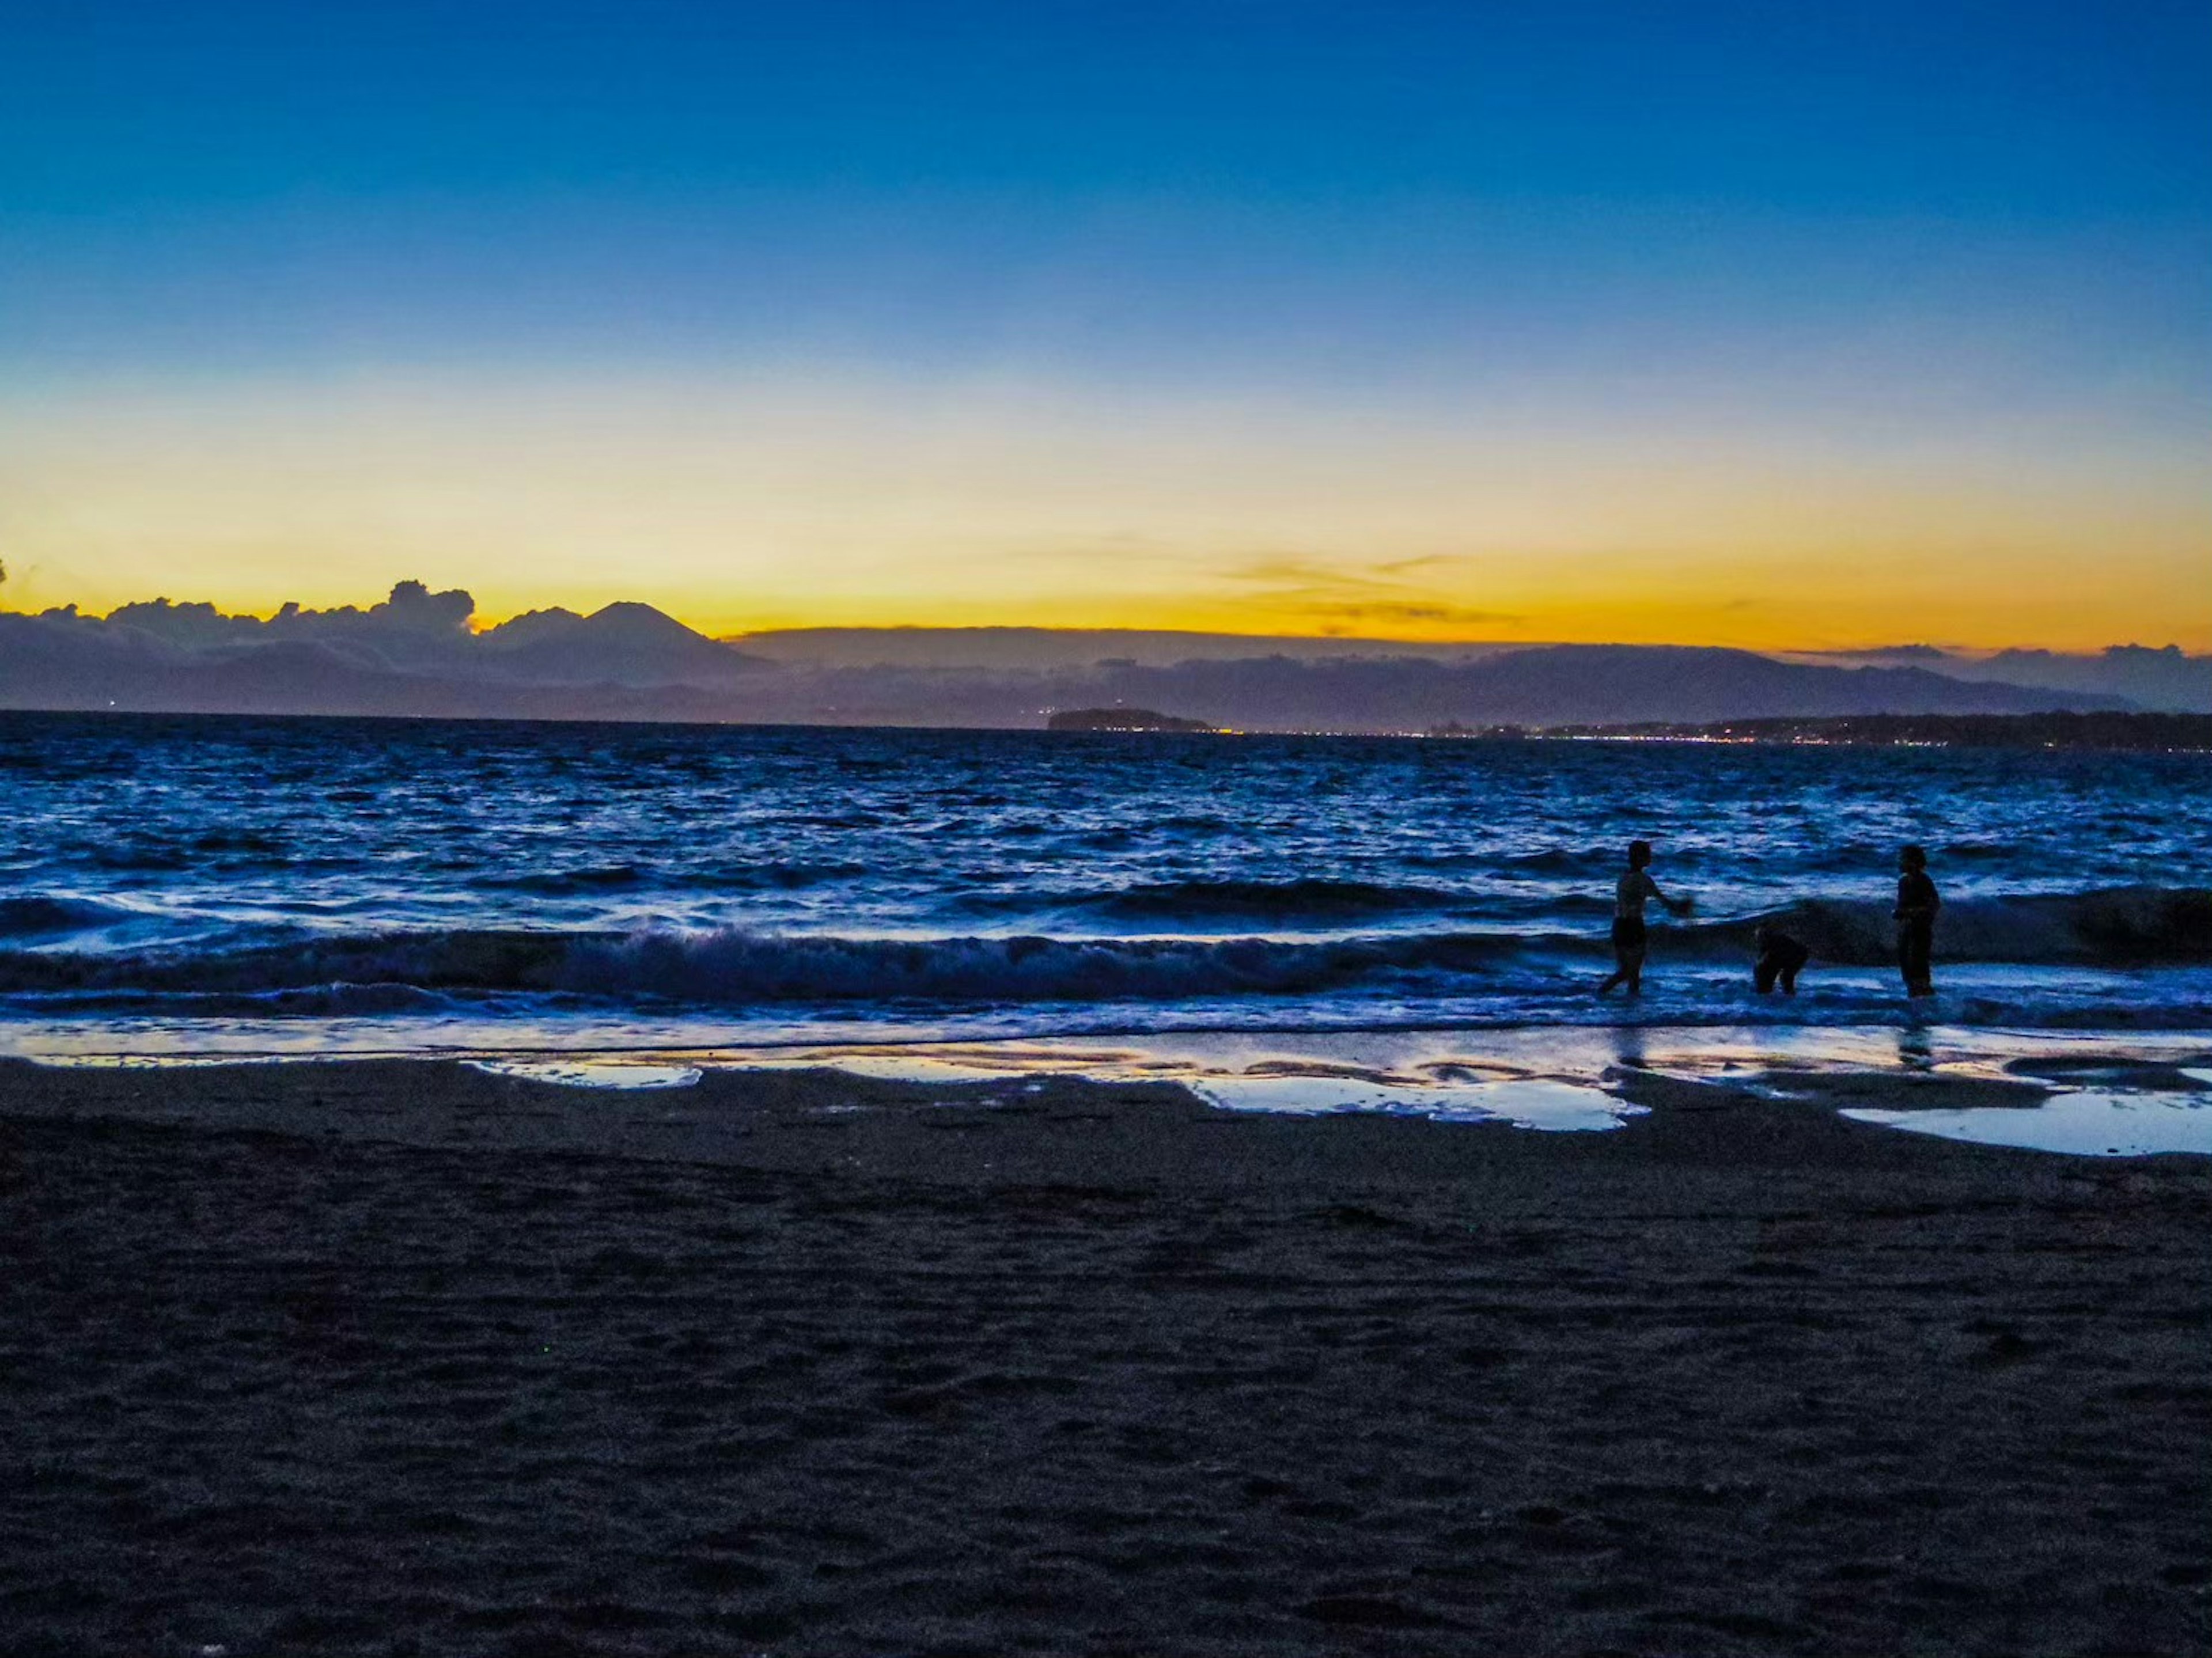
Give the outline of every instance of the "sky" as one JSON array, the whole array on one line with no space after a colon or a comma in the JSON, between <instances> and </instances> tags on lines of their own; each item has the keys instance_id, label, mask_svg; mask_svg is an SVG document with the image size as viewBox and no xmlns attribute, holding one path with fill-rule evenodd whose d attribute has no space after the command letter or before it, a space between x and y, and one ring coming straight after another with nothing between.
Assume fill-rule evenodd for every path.
<instances>
[{"instance_id":1,"label":"sky","mask_svg":"<svg viewBox=\"0 0 2212 1658\"><path fill-rule=\"evenodd\" d=\"M403 576L472 591L483 616L641 598L714 633L793 625L1023 623L1401 637L1653 641L1811 649L1925 641L1976 647L2212 642L2212 16L2192 3L1516 4L869 4L86 3L0 12L0 604L105 608L160 593L249 611L374 600Z\"/></svg>"}]
</instances>

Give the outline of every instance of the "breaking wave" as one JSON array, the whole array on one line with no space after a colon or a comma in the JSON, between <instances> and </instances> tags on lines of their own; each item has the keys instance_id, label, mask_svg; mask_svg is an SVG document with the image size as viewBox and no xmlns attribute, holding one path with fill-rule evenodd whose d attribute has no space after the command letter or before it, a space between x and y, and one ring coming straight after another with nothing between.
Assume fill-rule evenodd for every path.
<instances>
[{"instance_id":1,"label":"breaking wave","mask_svg":"<svg viewBox=\"0 0 2212 1658\"><path fill-rule=\"evenodd\" d=\"M1425 975L1475 974L1526 941L1500 935L1452 934L1319 941L983 938L912 940L761 933L736 930L629 933L472 931L333 938L202 954L0 951L0 993L105 997L120 993L259 995L384 986L436 993L543 993L715 1005L775 1002L1167 1000L1202 996L1306 993Z\"/></svg>"},{"instance_id":2,"label":"breaking wave","mask_svg":"<svg viewBox=\"0 0 2212 1658\"><path fill-rule=\"evenodd\" d=\"M579 945L564 962L559 988L589 993L636 993L711 1002L919 1000L1011 1002L1167 1000L1221 996L1304 994L1434 976L1477 975L1524 944L1521 939L1483 933L1299 942L1261 938L1172 939L946 938L910 941L720 932L699 934L648 933Z\"/></svg>"},{"instance_id":3,"label":"breaking wave","mask_svg":"<svg viewBox=\"0 0 2212 1658\"><path fill-rule=\"evenodd\" d=\"M1003 907L1157 927L1163 931L1231 920L1284 927L1340 926L1346 922L1405 915L1463 914L1470 905L1468 896L1446 888L1423 884L1305 878L1276 882L1241 879L1202 879L1145 884L1109 891L1066 891L1009 896Z\"/></svg>"},{"instance_id":4,"label":"breaking wave","mask_svg":"<svg viewBox=\"0 0 2212 1658\"><path fill-rule=\"evenodd\" d=\"M2212 890L2130 887L2062 894L1954 900L1943 905L1936 934L1938 961L2123 967L2212 959ZM1801 939L1818 959L1846 965L1884 964L1895 957L1895 925L1887 903L1814 899L1801 901L1759 916L1693 929L1711 946L1747 950L1757 924L1768 921Z\"/></svg>"},{"instance_id":5,"label":"breaking wave","mask_svg":"<svg viewBox=\"0 0 2212 1658\"><path fill-rule=\"evenodd\" d=\"M0 938L27 939L88 932L109 925L117 919L116 912L106 905L87 900L31 894L0 898Z\"/></svg>"},{"instance_id":6,"label":"breaking wave","mask_svg":"<svg viewBox=\"0 0 2212 1658\"><path fill-rule=\"evenodd\" d=\"M1605 952L1600 935L1464 930L1310 939L1273 938L952 937L898 939L732 930L596 932L456 930L331 935L220 950L191 947L124 952L18 948L0 950L0 993L100 1000L135 995L268 998L279 1008L325 1005L333 995L397 1006L412 996L478 996L523 993L724 1006L776 1003L1158 1001L1390 989L1468 994L1511 977L1525 981L1527 963L1589 960ZM1954 902L1943 910L1938 957L1953 962L2106 966L2212 961L2212 890L2133 888L2056 896ZM1717 958L1746 953L1756 922L1768 919L1799 937L1821 962L1869 966L1891 960L1894 929L1884 906L1809 899L1759 917L1665 930L1654 941L1666 953ZM55 901L19 900L0 917L20 937L73 924L69 910L20 908Z\"/></svg>"}]
</instances>

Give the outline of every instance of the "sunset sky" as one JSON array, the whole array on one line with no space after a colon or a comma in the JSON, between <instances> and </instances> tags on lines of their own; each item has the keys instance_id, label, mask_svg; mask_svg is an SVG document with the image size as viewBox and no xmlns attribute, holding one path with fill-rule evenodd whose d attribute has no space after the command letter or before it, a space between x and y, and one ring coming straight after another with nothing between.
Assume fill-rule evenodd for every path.
<instances>
[{"instance_id":1,"label":"sunset sky","mask_svg":"<svg viewBox=\"0 0 2212 1658\"><path fill-rule=\"evenodd\" d=\"M473 591L484 616L643 598L712 632L814 623L1042 623L1435 638L1652 641L1820 649L1923 641L1970 646L2212 643L2212 37L2202 3L1309 4L447 4L99 3L12 9L0 48L0 604L99 609L161 592L244 610L373 601L401 576Z\"/></svg>"}]
</instances>

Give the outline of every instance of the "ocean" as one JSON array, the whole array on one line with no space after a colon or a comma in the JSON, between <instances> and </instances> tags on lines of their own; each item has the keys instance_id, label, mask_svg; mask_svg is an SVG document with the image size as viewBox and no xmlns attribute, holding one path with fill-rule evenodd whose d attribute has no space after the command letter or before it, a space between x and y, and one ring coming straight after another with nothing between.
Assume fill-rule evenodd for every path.
<instances>
[{"instance_id":1,"label":"ocean","mask_svg":"<svg viewBox=\"0 0 2212 1658\"><path fill-rule=\"evenodd\" d=\"M1849 1030L1935 1022L1954 1029L2172 1032L2212 1027L2212 757L1990 750L590 725L0 714L0 1052L126 1045L514 1048L1038 1039L1109 1034L1698 1028ZM1631 837L1651 840L1661 886L1697 902L1689 918L1655 916L1644 996L1600 1001L1614 880ZM1888 953L1897 846L1922 842L1945 899L1934 1001L1908 1008ZM1778 918L1815 954L1794 999L1753 993L1748 938L1759 918Z\"/></svg>"}]
</instances>

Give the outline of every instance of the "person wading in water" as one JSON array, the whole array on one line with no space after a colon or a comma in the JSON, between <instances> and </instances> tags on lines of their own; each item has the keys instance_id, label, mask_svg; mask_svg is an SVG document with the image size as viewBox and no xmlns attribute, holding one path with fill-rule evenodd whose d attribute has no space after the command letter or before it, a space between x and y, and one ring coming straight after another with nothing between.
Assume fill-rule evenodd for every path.
<instances>
[{"instance_id":1,"label":"person wading in water","mask_svg":"<svg viewBox=\"0 0 2212 1658\"><path fill-rule=\"evenodd\" d=\"M1770 923L1761 922L1754 932L1754 987L1760 995L1769 994L1778 985L1784 995L1796 995L1797 976L1809 959L1810 952L1804 944Z\"/></svg>"},{"instance_id":2,"label":"person wading in water","mask_svg":"<svg viewBox=\"0 0 2212 1658\"><path fill-rule=\"evenodd\" d=\"M1618 966L1597 993L1601 997L1625 982L1629 995L1639 994L1642 970L1646 951L1645 902L1656 897L1674 914L1686 914L1695 907L1692 899L1672 899L1662 892L1648 872L1653 853L1650 842L1638 839L1628 847L1628 867L1617 882L1615 914L1611 933Z\"/></svg>"},{"instance_id":3,"label":"person wading in water","mask_svg":"<svg viewBox=\"0 0 2212 1658\"><path fill-rule=\"evenodd\" d=\"M1931 960L1933 927L1942 902L1934 883L1926 872L1927 857L1923 847L1908 844L1900 849L1899 863L1900 873L1894 917L1897 923L1899 970L1909 998L1933 995Z\"/></svg>"}]
</instances>

